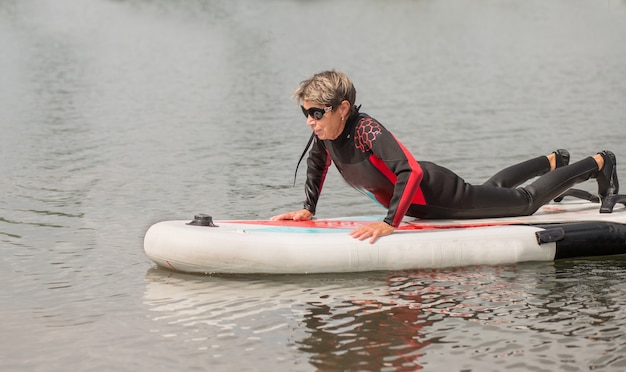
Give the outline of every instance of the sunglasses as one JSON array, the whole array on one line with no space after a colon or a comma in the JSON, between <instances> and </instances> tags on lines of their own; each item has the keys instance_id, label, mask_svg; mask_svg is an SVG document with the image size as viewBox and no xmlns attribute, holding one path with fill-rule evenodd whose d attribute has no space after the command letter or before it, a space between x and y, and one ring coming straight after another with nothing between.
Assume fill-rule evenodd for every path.
<instances>
[{"instance_id":1,"label":"sunglasses","mask_svg":"<svg viewBox=\"0 0 626 372\"><path fill-rule=\"evenodd\" d=\"M321 120L326 112L327 112L333 109L333 107L332 106L328 106L323 108L312 107L307 110L301 104L301 108L304 115L307 119L310 115L314 120Z\"/></svg>"}]
</instances>

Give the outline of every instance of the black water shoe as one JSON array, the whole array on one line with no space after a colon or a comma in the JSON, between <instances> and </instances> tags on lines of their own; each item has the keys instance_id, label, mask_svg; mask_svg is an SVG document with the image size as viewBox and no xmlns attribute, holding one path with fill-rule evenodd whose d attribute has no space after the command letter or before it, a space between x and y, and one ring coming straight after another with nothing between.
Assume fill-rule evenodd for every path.
<instances>
[{"instance_id":1,"label":"black water shoe","mask_svg":"<svg viewBox=\"0 0 626 372\"><path fill-rule=\"evenodd\" d=\"M610 151L605 150L598 153L602 155L604 160L604 164L602 168L598 173L597 177L598 189L598 193L602 200L608 195L617 194L619 191L619 185L616 168L616 156Z\"/></svg>"},{"instance_id":2,"label":"black water shoe","mask_svg":"<svg viewBox=\"0 0 626 372\"><path fill-rule=\"evenodd\" d=\"M558 149L553 152L556 156L556 168L559 168L568 165L570 160L570 154L567 150L563 149Z\"/></svg>"}]
</instances>

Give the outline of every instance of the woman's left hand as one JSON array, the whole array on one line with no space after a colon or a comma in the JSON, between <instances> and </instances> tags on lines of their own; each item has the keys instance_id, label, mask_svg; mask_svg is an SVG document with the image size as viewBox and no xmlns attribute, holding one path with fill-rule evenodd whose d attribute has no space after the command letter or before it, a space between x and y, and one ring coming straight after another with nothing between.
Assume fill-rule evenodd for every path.
<instances>
[{"instance_id":1,"label":"woman's left hand","mask_svg":"<svg viewBox=\"0 0 626 372\"><path fill-rule=\"evenodd\" d=\"M395 231L395 228L385 222L381 221L381 222L374 223L362 226L350 232L350 236L356 239L363 240L369 238L371 238L368 243L372 244L380 237L389 235Z\"/></svg>"}]
</instances>

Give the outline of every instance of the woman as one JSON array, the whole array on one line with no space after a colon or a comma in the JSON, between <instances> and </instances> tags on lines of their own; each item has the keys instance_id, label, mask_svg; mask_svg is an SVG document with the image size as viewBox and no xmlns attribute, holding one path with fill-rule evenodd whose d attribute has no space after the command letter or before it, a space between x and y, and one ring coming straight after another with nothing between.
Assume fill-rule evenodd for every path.
<instances>
[{"instance_id":1,"label":"woman","mask_svg":"<svg viewBox=\"0 0 626 372\"><path fill-rule=\"evenodd\" d=\"M347 76L339 71L324 71L300 83L294 95L307 119L306 123L313 131L313 144L307 160L306 200L303 209L274 216L271 220L309 220L313 217L327 171L332 161L348 184L376 200L388 210L384 220L357 228L349 234L359 240L370 238L370 243L393 232L404 216L435 219L448 218L480 218L530 215L577 183L593 178L597 178L599 195L602 199L611 194L617 194L619 186L616 171L616 159L611 151L603 151L568 166L569 154L566 150L558 150L546 156L541 156L510 167L495 175L483 185L471 185L449 170L430 162L416 160L394 135L373 118L362 112L355 106L356 90ZM516 187L535 176L541 176L527 187Z\"/></svg>"}]
</instances>

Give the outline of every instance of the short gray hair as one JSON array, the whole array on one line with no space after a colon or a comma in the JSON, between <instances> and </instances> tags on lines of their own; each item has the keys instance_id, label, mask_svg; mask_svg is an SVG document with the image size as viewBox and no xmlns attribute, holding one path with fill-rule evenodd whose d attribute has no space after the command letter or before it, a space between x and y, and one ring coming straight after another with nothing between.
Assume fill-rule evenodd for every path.
<instances>
[{"instance_id":1,"label":"short gray hair","mask_svg":"<svg viewBox=\"0 0 626 372\"><path fill-rule=\"evenodd\" d=\"M350 104L351 109L354 106L356 98L356 90L353 84L350 80L344 73L334 70L329 70L317 73L310 78L301 82L293 94L293 98L299 103L303 101L310 101L320 105L333 106L334 109L338 107L343 100L347 100Z\"/></svg>"}]
</instances>

